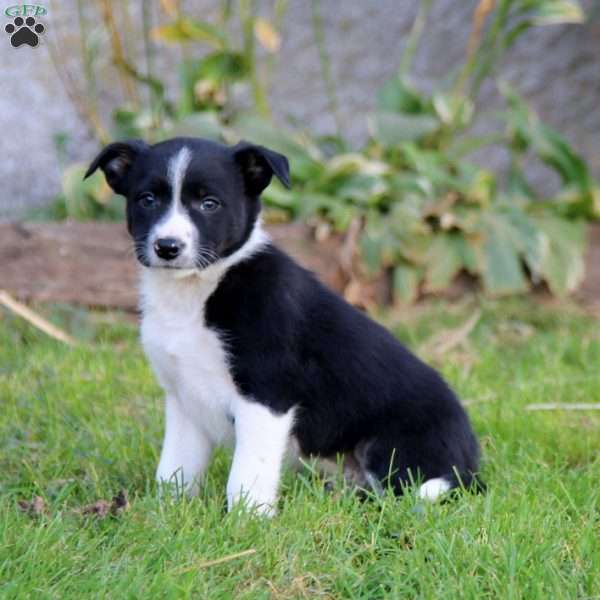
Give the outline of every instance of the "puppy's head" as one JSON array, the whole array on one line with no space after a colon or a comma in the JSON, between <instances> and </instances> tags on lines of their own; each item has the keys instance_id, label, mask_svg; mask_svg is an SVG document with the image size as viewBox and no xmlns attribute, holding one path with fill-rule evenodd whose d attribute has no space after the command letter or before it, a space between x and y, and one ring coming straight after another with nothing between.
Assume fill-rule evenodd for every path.
<instances>
[{"instance_id":1,"label":"puppy's head","mask_svg":"<svg viewBox=\"0 0 600 600\"><path fill-rule=\"evenodd\" d=\"M242 247L252 232L260 210L260 195L275 174L285 186L289 186L289 164L284 156L261 146L243 142L231 147L205 140L193 138L176 138L151 146L140 140L112 143L102 150L89 167L86 178L99 168L104 172L107 182L115 192L126 197L128 229L134 240L137 258L144 266L183 269L202 269Z\"/></svg>"}]
</instances>

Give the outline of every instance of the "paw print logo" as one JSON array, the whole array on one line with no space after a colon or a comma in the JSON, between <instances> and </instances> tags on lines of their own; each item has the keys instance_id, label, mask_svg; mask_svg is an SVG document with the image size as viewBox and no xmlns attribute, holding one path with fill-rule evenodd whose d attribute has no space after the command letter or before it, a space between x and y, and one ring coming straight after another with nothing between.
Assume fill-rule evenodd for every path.
<instances>
[{"instance_id":1,"label":"paw print logo","mask_svg":"<svg viewBox=\"0 0 600 600\"><path fill-rule=\"evenodd\" d=\"M30 16L24 19L18 15L13 21L5 26L5 32L10 35L10 42L12 46L16 48L22 45L28 45L35 48L39 42L39 35L43 34L45 30L44 24L36 23L36 19Z\"/></svg>"}]
</instances>

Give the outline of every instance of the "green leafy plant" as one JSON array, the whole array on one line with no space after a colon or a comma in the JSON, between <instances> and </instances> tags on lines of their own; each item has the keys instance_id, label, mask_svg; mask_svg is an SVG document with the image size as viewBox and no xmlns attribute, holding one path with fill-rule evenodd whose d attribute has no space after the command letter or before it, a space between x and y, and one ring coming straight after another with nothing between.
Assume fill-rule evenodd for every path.
<instances>
[{"instance_id":1,"label":"green leafy plant","mask_svg":"<svg viewBox=\"0 0 600 600\"><path fill-rule=\"evenodd\" d=\"M360 240L363 261L369 274L390 271L396 296L405 301L415 300L419 293L444 291L461 271L479 278L485 291L493 296L524 292L543 281L556 296L572 292L582 280L584 240L582 220L596 217L600 212L599 190L583 161L560 134L544 124L511 87L499 81L498 88L505 101L505 110L493 116L501 121L503 129L491 135L476 138L468 132L476 118L485 118L475 101L481 82L493 76L505 51L532 26L579 21L583 15L575 1L507 0L496 2L482 0L475 12L466 62L448 85L425 95L409 79L410 64L432 2L423 2L398 73L379 90L376 109L369 117L370 140L360 153L339 154L328 159L316 143L274 132L267 125L245 120L238 125L239 131L290 154L296 186L289 193L274 185L265 196L271 205L287 210L295 217L319 216L341 232L358 216L364 224ZM562 188L553 198L541 197L527 179L525 157L538 160L558 175ZM504 178L468 160L471 152L492 144L504 147L510 156L510 171Z\"/></svg>"},{"instance_id":2,"label":"green leafy plant","mask_svg":"<svg viewBox=\"0 0 600 600\"><path fill-rule=\"evenodd\" d=\"M325 223L335 231L346 232L352 223L360 223L359 249L366 274L388 273L397 299L411 302L421 293L438 293L448 288L460 272L479 279L485 292L494 295L520 293L543 281L555 295L564 295L574 290L583 278L584 220L597 217L600 211L599 190L584 161L560 134L543 123L512 87L494 78L505 53L534 26L581 22L584 16L577 2L569 0L481 0L475 9L465 60L448 80L430 93L422 92L410 77L411 66L425 29L433 0L422 1L397 72L379 91L375 110L368 116L369 140L359 151L349 151L342 138L319 139L273 126L267 101L265 69L259 69L254 42L260 43L271 61L279 46L279 30L287 2L276 1L273 20L257 17L251 0L223 1L220 22L214 25L182 14L177 0L161 0L169 21L154 27L144 20L144 36L148 48L145 72L133 66L119 42L111 37L113 62L135 93L124 94L130 99L114 113L113 137L144 137L153 141L184 133L233 143L243 136L278 150L290 158L294 186L291 192L274 183L263 195L272 214ZM85 218L112 215L112 201L98 179L80 188L70 182L80 166L66 173L61 207L70 217ZM177 100L166 100L165 86L154 74L151 49L155 43L176 44L182 52ZM337 103L317 0L313 0L313 22L329 104L334 112ZM527 170L533 159L556 173L561 189L550 198L540 194L529 180ZM511 160L506 177L476 164L471 154L491 145L503 147ZM503 111L487 115L475 100L485 80L494 81L505 105ZM238 113L230 103L231 89L238 84L248 85L255 107L250 113ZM495 133L476 137L471 131L474 121L486 119L500 123ZM228 25L236 12L242 44L234 44ZM114 34L106 0L100 0L106 29ZM197 46L209 52L194 56ZM134 102L146 92L147 102ZM93 63L91 50L86 56Z\"/></svg>"}]
</instances>

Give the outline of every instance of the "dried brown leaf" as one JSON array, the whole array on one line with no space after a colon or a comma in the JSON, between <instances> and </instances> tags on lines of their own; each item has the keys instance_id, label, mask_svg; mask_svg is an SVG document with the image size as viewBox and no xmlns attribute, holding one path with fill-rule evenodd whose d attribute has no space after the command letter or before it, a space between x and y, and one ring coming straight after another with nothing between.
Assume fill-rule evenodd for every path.
<instances>
[{"instance_id":1,"label":"dried brown leaf","mask_svg":"<svg viewBox=\"0 0 600 600\"><path fill-rule=\"evenodd\" d=\"M29 516L34 517L40 516L47 513L47 508L44 499L40 496L34 496L31 501L23 500L18 500L18 505L21 510L29 515Z\"/></svg>"},{"instance_id":2,"label":"dried brown leaf","mask_svg":"<svg viewBox=\"0 0 600 600\"><path fill-rule=\"evenodd\" d=\"M444 331L427 342L422 346L421 351L424 354L438 357L442 356L466 341L468 337L479 321L482 315L481 310L477 310L469 319L458 328Z\"/></svg>"},{"instance_id":3,"label":"dried brown leaf","mask_svg":"<svg viewBox=\"0 0 600 600\"><path fill-rule=\"evenodd\" d=\"M91 515L100 518L104 518L109 515L117 516L129 508L129 504L126 489L121 489L118 494L115 495L111 501L101 499L84 507L77 512L79 512L84 515Z\"/></svg>"}]
</instances>

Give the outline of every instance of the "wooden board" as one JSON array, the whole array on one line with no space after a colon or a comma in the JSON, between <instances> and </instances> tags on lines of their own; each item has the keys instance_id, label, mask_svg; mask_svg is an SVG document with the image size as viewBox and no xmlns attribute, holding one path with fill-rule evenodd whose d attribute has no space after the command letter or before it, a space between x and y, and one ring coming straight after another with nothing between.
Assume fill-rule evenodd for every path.
<instances>
[{"instance_id":1,"label":"wooden board","mask_svg":"<svg viewBox=\"0 0 600 600\"><path fill-rule=\"evenodd\" d=\"M67 222L63 223L0 223L0 289L4 289L20 300L28 302L61 302L89 306L135 310L137 302L137 280L138 266L132 251L132 245L124 224ZM302 225L288 224L268 228L274 240L302 263L314 271L329 285L339 291L343 290L345 279L336 259L339 242L332 238L327 243L318 245L311 240L308 229Z\"/></svg>"}]
</instances>

